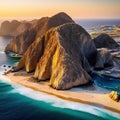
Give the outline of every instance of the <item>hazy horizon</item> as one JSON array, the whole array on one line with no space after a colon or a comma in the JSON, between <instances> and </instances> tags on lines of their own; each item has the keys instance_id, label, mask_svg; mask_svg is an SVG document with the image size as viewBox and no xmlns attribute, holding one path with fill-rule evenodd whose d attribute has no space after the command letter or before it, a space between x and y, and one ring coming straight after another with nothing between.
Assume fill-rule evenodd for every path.
<instances>
[{"instance_id":1,"label":"hazy horizon","mask_svg":"<svg viewBox=\"0 0 120 120\"><path fill-rule=\"evenodd\" d=\"M61 12L65 12L69 15L74 19L113 19L120 19L120 0L100 0L102 1L96 0L84 0L86 1L78 0L62 0L58 1L54 0L43 0L45 1L39 0L33 0L35 1L29 0L3 0L5 1L0 1L0 19L37 19L42 17L43 16L51 16L57 13Z\"/></svg>"},{"instance_id":2,"label":"hazy horizon","mask_svg":"<svg viewBox=\"0 0 120 120\"><path fill-rule=\"evenodd\" d=\"M1 18L0 17L0 22L7 21L7 20L11 22L12 20L25 21L23 20L29 21L37 19L35 20L40 19L43 17L52 17L50 16L43 16L41 17L37 17L39 18L35 17L27 18L15 17L7 18L9 17ZM77 21L78 20L120 20L120 18L72 18L72 19ZM56 14L57 14L57 13L56 12ZM55 15L55 14L54 13L54 15Z\"/></svg>"}]
</instances>

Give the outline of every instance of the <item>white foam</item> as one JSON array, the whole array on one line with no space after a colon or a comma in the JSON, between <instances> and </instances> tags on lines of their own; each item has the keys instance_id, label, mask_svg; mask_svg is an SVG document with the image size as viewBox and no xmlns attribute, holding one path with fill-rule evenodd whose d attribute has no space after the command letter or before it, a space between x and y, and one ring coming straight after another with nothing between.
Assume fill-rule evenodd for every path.
<instances>
[{"instance_id":1,"label":"white foam","mask_svg":"<svg viewBox=\"0 0 120 120\"><path fill-rule=\"evenodd\" d=\"M2 50L4 51L0 51L1 54L5 54L4 49Z\"/></svg>"},{"instance_id":2,"label":"white foam","mask_svg":"<svg viewBox=\"0 0 120 120\"><path fill-rule=\"evenodd\" d=\"M104 109L89 105L85 104L83 104L76 102L69 101L61 99L55 96L50 95L45 93L39 92L29 88L27 88L18 84L14 83L10 80L5 77L6 76L0 75L0 78L2 78L1 80L10 84L11 84L12 87L14 87L14 90L10 91L11 93L13 92L17 92L25 96L26 96L35 100L42 101L47 102L45 103L50 103L52 106L62 108L66 108L79 111L87 112L91 114L93 114L97 116L106 117L104 118L110 117L105 114L107 114L111 116L115 117L119 119L120 118L120 114L115 113L111 111Z\"/></svg>"}]
</instances>

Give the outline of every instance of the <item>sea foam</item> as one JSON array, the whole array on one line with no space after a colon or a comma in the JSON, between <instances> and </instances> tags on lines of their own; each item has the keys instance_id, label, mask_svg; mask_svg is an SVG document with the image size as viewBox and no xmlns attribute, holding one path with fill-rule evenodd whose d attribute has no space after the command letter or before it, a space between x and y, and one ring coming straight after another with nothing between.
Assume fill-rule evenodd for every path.
<instances>
[{"instance_id":1,"label":"sea foam","mask_svg":"<svg viewBox=\"0 0 120 120\"><path fill-rule=\"evenodd\" d=\"M103 117L104 118L108 118L108 120L110 116L113 117L120 119L118 118L120 118L120 114L107 110L103 108L99 108L91 105L83 104L76 102L74 102L66 100L61 99L55 96L40 92L34 90L29 88L27 88L21 85L17 84L13 82L9 79L5 77L6 76L0 74L0 81L5 82L11 85L14 89L15 90L11 90L10 93L18 93L20 94L28 97L38 101L42 101L48 103L50 103L52 106L62 108L66 108L74 110L86 112L94 115Z\"/></svg>"}]
</instances>

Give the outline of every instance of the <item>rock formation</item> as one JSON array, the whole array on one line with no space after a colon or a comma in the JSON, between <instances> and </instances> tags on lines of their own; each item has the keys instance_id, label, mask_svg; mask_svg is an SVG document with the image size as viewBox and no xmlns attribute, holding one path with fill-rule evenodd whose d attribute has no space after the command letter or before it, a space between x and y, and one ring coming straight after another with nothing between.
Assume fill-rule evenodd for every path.
<instances>
[{"instance_id":1,"label":"rock formation","mask_svg":"<svg viewBox=\"0 0 120 120\"><path fill-rule=\"evenodd\" d=\"M95 40L93 41L88 33L80 26L75 23L69 16L64 13L60 13L52 17L45 17L38 20L33 21L29 24L31 24L30 28L26 30L22 33L14 38L6 48L6 51L12 51L21 54L25 53L24 54L17 66L12 69L13 71L17 71L21 69L25 68L26 72L30 72L35 71L34 76L33 76L36 80L37 81L42 81L49 80L50 82L50 86L51 86L56 89L67 89L71 88L75 86L83 85L88 83L92 80L89 74L90 71L91 73L91 67L102 68L107 67L105 66L110 66L113 64L111 55L107 52L103 51L99 53L98 52L94 43Z\"/></svg>"},{"instance_id":2,"label":"rock formation","mask_svg":"<svg viewBox=\"0 0 120 120\"><path fill-rule=\"evenodd\" d=\"M16 31L18 26L22 23L18 22L20 21L14 20L10 22L8 21L4 21L1 25L0 31L0 35L7 36L14 36L18 33Z\"/></svg>"},{"instance_id":3,"label":"rock formation","mask_svg":"<svg viewBox=\"0 0 120 120\"><path fill-rule=\"evenodd\" d=\"M113 60L111 55L110 52L109 53L107 49L105 50L101 50L97 55L96 59L96 63L94 67L96 70L100 70L106 68L104 67L109 67L113 66Z\"/></svg>"},{"instance_id":4,"label":"rock formation","mask_svg":"<svg viewBox=\"0 0 120 120\"><path fill-rule=\"evenodd\" d=\"M65 23L74 23L74 22L67 14L63 13L60 13L50 18L46 17L42 18L38 21L34 22L34 25L33 23L32 28L35 28L37 32L37 33L36 37L34 41L29 47L23 56L18 65L16 69L18 70L24 68L25 66L26 71L29 72L34 71L39 60L42 54L42 53L44 46L44 37L43 37L48 30L53 27L58 26ZM22 49L23 49L26 44L22 44L24 45L21 45ZM18 48L17 46L18 50L20 50L19 46ZM7 49L9 45L6 47L6 49ZM13 43L13 42L14 41L10 42ZM14 46L12 45L10 45L10 46ZM23 50L22 52L24 53ZM26 46L25 48L27 48Z\"/></svg>"},{"instance_id":5,"label":"rock formation","mask_svg":"<svg viewBox=\"0 0 120 120\"><path fill-rule=\"evenodd\" d=\"M52 29L47 32L44 37L44 50L43 54L40 59L37 65L34 76L38 81L42 80L46 80L50 79L50 84L53 88L58 89L68 89L74 86L77 86L85 84L90 82L91 80L91 78L88 73L90 70L89 55L91 56L92 55L95 53L96 53L96 49L90 36L82 27L78 25L73 23L69 24L65 24L58 27ZM86 50L86 47L89 51L89 54Z\"/></svg>"},{"instance_id":6,"label":"rock formation","mask_svg":"<svg viewBox=\"0 0 120 120\"><path fill-rule=\"evenodd\" d=\"M97 48L106 48L113 49L117 47L118 47L120 46L116 43L118 42L114 42L116 41L112 39L109 35L105 34L102 34L97 37L93 39L95 44Z\"/></svg>"},{"instance_id":7,"label":"rock formation","mask_svg":"<svg viewBox=\"0 0 120 120\"><path fill-rule=\"evenodd\" d=\"M21 54L25 53L27 49L33 42L33 41L37 40L38 42L38 37L42 38L42 37L50 28L58 26L66 23L73 22L74 22L67 14L63 13L58 13L58 14L49 18L47 17L41 18L40 20L34 21L32 23L31 27L28 29L23 33L15 37L10 43L11 44L8 44L5 50L7 53L7 51L11 51L16 53ZM29 37L28 38L28 33L31 36ZM17 44L20 43L22 44Z\"/></svg>"}]
</instances>

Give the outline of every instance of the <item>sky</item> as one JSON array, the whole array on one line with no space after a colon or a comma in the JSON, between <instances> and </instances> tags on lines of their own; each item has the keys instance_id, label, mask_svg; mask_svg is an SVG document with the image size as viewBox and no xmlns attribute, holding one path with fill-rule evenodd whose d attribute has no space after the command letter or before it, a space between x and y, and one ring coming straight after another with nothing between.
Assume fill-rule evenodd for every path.
<instances>
[{"instance_id":1,"label":"sky","mask_svg":"<svg viewBox=\"0 0 120 120\"><path fill-rule=\"evenodd\" d=\"M35 18L40 18L43 16L51 16L59 12L65 12L73 18L83 18L88 19L92 18L99 19L109 19L109 18L113 19L120 18L120 0L0 0L0 18L26 18L30 19Z\"/></svg>"}]
</instances>

